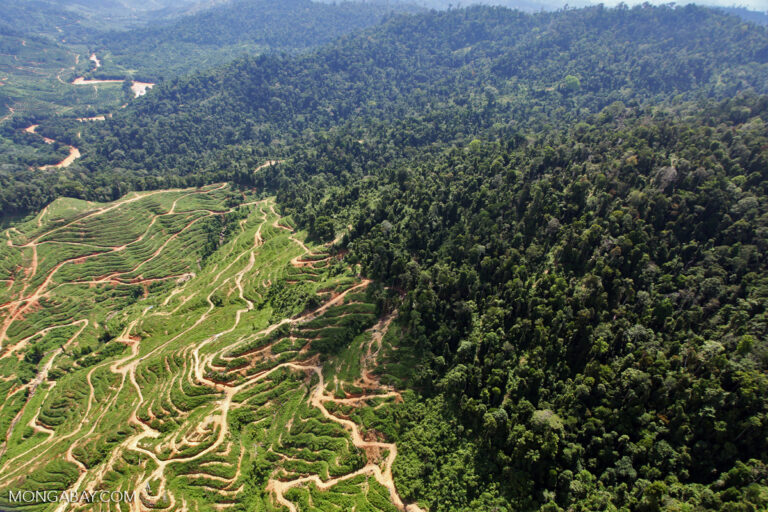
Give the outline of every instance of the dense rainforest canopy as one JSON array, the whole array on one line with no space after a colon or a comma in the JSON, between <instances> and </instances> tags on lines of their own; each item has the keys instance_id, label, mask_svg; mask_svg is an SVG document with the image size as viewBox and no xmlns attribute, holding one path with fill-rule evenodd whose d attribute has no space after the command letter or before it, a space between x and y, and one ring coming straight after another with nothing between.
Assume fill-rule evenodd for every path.
<instances>
[{"instance_id":1,"label":"dense rainforest canopy","mask_svg":"<svg viewBox=\"0 0 768 512\"><path fill-rule=\"evenodd\" d=\"M728 97L745 88L767 93L768 35L764 29L717 12L690 6L685 8L586 9L531 15L499 8L474 8L395 18L381 27L342 39L316 52L294 57L268 55L243 59L221 69L169 80L150 95L101 124L82 127L64 119L45 122L40 131L62 142L78 143L86 157L70 171L53 176L9 169L3 173L0 206L5 213L41 206L57 195L110 199L132 188L161 187L181 179L193 181L219 179L206 169L217 165L217 153L241 145L266 155L329 129L352 129L362 137L377 137L377 131L392 122L400 125L398 144L406 148L444 144L488 130L527 133L577 121L618 100L632 106L642 103Z\"/></svg>"},{"instance_id":2,"label":"dense rainforest canopy","mask_svg":"<svg viewBox=\"0 0 768 512\"><path fill-rule=\"evenodd\" d=\"M0 204L4 213L32 211L60 195L108 201L132 190L228 181L277 197L278 206L319 242L347 230L337 249L377 282L379 309L399 308L400 348L382 374L401 387L416 389L385 426L401 447L394 475L404 497L437 511L512 510L762 510L768 507L768 268L768 30L723 13L695 7L647 7L595 8L529 15L500 8L474 8L399 17L306 54L249 57L217 70L168 80L149 95L102 123L76 127L63 118L45 122L41 132L84 149L83 161L54 174L7 167L0 175ZM398 370L397 361L412 357L411 371ZM282 162L255 171L267 158Z\"/></svg>"},{"instance_id":3,"label":"dense rainforest canopy","mask_svg":"<svg viewBox=\"0 0 768 512\"><path fill-rule=\"evenodd\" d=\"M264 184L278 183L278 200L321 237L324 220L341 216L353 226L346 240L350 259L361 263L365 272L405 294L401 310L405 334L422 365L409 382L439 397L412 418L412 429L403 436L410 455L399 467L411 498L424 500L437 510L470 510L489 505L479 491L491 488L520 508L604 510L613 506L641 510L687 510L756 510L766 505L766 402L768 357L766 303L767 166L766 96L751 96L721 103L691 105L687 111L633 110L618 102L564 131L552 131L530 140L499 137L474 141L426 159L398 165L373 178L364 176L387 160L386 148L353 150L354 140L333 139L268 172ZM441 453L458 467L442 467L431 462L432 453ZM440 422L455 415L461 422L450 431ZM472 471L455 482L457 468L469 464ZM453 436L471 438L468 443L443 444ZM339 172L324 167L332 158ZM471 492L473 479L484 483ZM460 445L465 454L450 455Z\"/></svg>"}]
</instances>

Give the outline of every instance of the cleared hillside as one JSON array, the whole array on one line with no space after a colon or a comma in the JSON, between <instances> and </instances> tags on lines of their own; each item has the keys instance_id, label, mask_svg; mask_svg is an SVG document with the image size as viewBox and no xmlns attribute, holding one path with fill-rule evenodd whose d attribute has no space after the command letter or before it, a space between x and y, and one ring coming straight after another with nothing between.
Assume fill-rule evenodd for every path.
<instances>
[{"instance_id":1,"label":"cleared hillside","mask_svg":"<svg viewBox=\"0 0 768 512\"><path fill-rule=\"evenodd\" d=\"M107 490L137 492L134 507L248 510L273 510L280 503L292 510L308 500L348 509L392 511L404 507L391 478L397 448L374 430L378 418L401 396L369 373L392 318L381 318L366 292L369 285L323 247L307 248L277 212L272 200L255 200L222 184L205 188L136 193L108 205L63 199L55 201L34 220L4 233L0 370L2 377L0 496L4 509L13 508L7 490ZM358 355L337 361L333 356L349 344ZM32 505L24 510L55 510L57 503ZM338 379L339 369L351 380Z\"/></svg>"}]
</instances>

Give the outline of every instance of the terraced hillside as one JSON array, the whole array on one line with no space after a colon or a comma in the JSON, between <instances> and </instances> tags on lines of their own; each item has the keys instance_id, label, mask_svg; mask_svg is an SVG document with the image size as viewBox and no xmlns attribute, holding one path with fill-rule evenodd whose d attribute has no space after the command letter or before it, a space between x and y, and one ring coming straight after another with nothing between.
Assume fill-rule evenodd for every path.
<instances>
[{"instance_id":1,"label":"terraced hillside","mask_svg":"<svg viewBox=\"0 0 768 512\"><path fill-rule=\"evenodd\" d=\"M109 205L59 198L31 221L6 231L0 254L0 395L0 509L20 507L9 501L9 491L135 491L131 503L25 503L23 510L251 510L347 510L370 511L419 510L417 506L403 504L393 484L391 469L398 450L378 433L350 420L361 412L376 416L400 397L370 373L391 318L380 318L367 293L368 284L325 247L307 247L268 199L259 200L222 184L203 188L133 193ZM358 347L356 364L336 364L350 344Z\"/></svg>"}]
</instances>

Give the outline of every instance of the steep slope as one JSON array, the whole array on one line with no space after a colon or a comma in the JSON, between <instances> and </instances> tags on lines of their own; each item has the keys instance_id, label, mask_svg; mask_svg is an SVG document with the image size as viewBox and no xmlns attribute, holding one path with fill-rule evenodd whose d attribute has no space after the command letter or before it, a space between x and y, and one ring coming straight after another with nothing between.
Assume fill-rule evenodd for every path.
<instances>
[{"instance_id":1,"label":"steep slope","mask_svg":"<svg viewBox=\"0 0 768 512\"><path fill-rule=\"evenodd\" d=\"M587 9L530 15L499 8L476 8L396 18L380 28L343 39L315 53L302 56L266 56L246 58L224 68L166 82L145 99L116 114L111 120L83 127L61 122L43 123L42 134L80 148L84 156L80 164L87 172L71 177L71 190L85 198L115 200L111 184L120 181L127 189L177 183L181 174L189 185L204 180L233 179L232 173L222 176L220 169L231 165L229 156L219 159L220 152L229 153L234 146L247 145L245 152L265 159L285 145L303 144L315 131L343 127L359 139L378 139L380 131L404 121L407 125L391 142L401 148L440 145L491 129L500 132L534 132L553 124L573 122L617 100L632 104L707 97L728 97L748 88L765 92L768 37L765 29L742 24L737 18L693 6L684 8ZM44 176L24 176L24 182L7 172L0 202L3 212L25 211L29 205L42 205L57 193L59 180ZM39 193L28 194L30 183Z\"/></svg>"},{"instance_id":2,"label":"steep slope","mask_svg":"<svg viewBox=\"0 0 768 512\"><path fill-rule=\"evenodd\" d=\"M40 35L45 34L51 35L65 33L74 35L81 34L83 18L78 14L47 1L37 0L0 0L0 7L3 13L3 17L0 21L0 29L20 33Z\"/></svg>"},{"instance_id":3,"label":"steep slope","mask_svg":"<svg viewBox=\"0 0 768 512\"><path fill-rule=\"evenodd\" d=\"M356 149L350 137L331 137L263 175L260 185L278 189L278 202L315 236L326 238L327 224L352 226L343 243L366 275L405 295L400 310L401 334L386 371L433 398L405 413L398 445L403 458L394 465L395 481L405 496L433 510L562 510L630 509L757 510L768 505L767 422L768 321L767 235L768 96L745 95L725 102L682 104L673 109L635 109L616 103L564 131L552 130L527 139L516 137L477 139L434 155L422 153L392 165L387 146L367 143Z\"/></svg>"},{"instance_id":4,"label":"steep slope","mask_svg":"<svg viewBox=\"0 0 768 512\"><path fill-rule=\"evenodd\" d=\"M349 342L373 344L387 331L389 320L377 321L376 306L367 299L368 281L358 279L323 247L310 251L276 213L272 200L254 200L223 185L200 189L170 190L132 194L115 203L98 205L72 200L57 200L31 222L5 232L0 367L2 374L0 503L4 509L61 510L61 502L15 504L6 491L123 491L135 494L129 509L199 509L272 510L279 503L293 510L311 494L314 500L371 510L406 510L394 485L391 470L398 448L347 418L356 409L378 416L400 398L398 393L372 379L342 384L323 361ZM374 361L369 357L361 363L364 373Z\"/></svg>"}]
</instances>

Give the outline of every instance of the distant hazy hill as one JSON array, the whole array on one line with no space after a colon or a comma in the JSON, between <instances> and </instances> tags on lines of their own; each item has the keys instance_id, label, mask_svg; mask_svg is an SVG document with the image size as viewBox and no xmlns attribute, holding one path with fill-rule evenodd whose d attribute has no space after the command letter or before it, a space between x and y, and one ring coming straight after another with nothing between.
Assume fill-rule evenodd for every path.
<instances>
[{"instance_id":1,"label":"distant hazy hill","mask_svg":"<svg viewBox=\"0 0 768 512\"><path fill-rule=\"evenodd\" d=\"M145 25L150 21L169 18L211 7L222 0L193 1L189 0L137 2L133 1L103 0L0 0L0 27L19 33L43 34L55 38L59 41L82 42L96 33L108 30L126 29Z\"/></svg>"},{"instance_id":2,"label":"distant hazy hill","mask_svg":"<svg viewBox=\"0 0 768 512\"><path fill-rule=\"evenodd\" d=\"M110 11L150 11L173 8L181 8L200 3L214 3L210 1L204 2L200 0L54 0L53 3L66 7L73 8L84 8L92 10Z\"/></svg>"},{"instance_id":3,"label":"distant hazy hill","mask_svg":"<svg viewBox=\"0 0 768 512\"><path fill-rule=\"evenodd\" d=\"M462 1L458 0L414 0L412 3L407 0L390 0L391 5L401 4L406 2L415 4L422 7L433 9L446 9L450 7L466 7L472 5L480 5L501 6L528 12L544 10L555 10L563 7L565 3L555 0L466 0ZM570 2L571 5L579 2ZM333 0L320 0L330 2Z\"/></svg>"},{"instance_id":4,"label":"distant hazy hill","mask_svg":"<svg viewBox=\"0 0 768 512\"><path fill-rule=\"evenodd\" d=\"M71 30L77 27L82 20L81 16L72 11L49 2L34 0L0 0L0 28L5 33L59 33L59 30Z\"/></svg>"},{"instance_id":5,"label":"distant hazy hill","mask_svg":"<svg viewBox=\"0 0 768 512\"><path fill-rule=\"evenodd\" d=\"M768 25L768 12L760 12L751 10L741 7L731 7L729 8L720 8L725 12L736 15L748 21L761 25Z\"/></svg>"},{"instance_id":6,"label":"distant hazy hill","mask_svg":"<svg viewBox=\"0 0 768 512\"><path fill-rule=\"evenodd\" d=\"M96 33L111 30L125 30L209 9L231 0L149 0L145 1L127 0L0 0L0 26L12 27L19 32L43 34L71 42L83 42Z\"/></svg>"},{"instance_id":7,"label":"distant hazy hill","mask_svg":"<svg viewBox=\"0 0 768 512\"><path fill-rule=\"evenodd\" d=\"M123 74L136 69L148 79L156 80L166 76L177 75L220 64L244 53L261 53L267 51L294 51L319 46L350 32L375 25L392 12L414 12L420 9L407 4L399 4L395 7L389 7L383 2L368 3L350 2L327 4L303 0L239 0L149 27L123 32L110 32L100 37L94 49L105 54L103 74Z\"/></svg>"},{"instance_id":8,"label":"distant hazy hill","mask_svg":"<svg viewBox=\"0 0 768 512\"><path fill-rule=\"evenodd\" d=\"M613 5L618 2L595 0L414 0L409 2L423 7L434 9L442 9L462 7L473 5L484 5L499 6L526 11L553 10L561 9L567 6L571 8L602 4ZM742 7L722 7L713 4L711 0L692 1L686 0L677 3L681 4L694 3L701 6L718 8L726 12L740 17L748 21L761 25L768 25L768 11L759 11L754 8ZM390 0L391 4L401 3L409 0ZM628 1L629 6L642 3L638 1ZM659 0L649 2L658 5L666 2ZM317 0L332 4L333 0Z\"/></svg>"}]
</instances>

